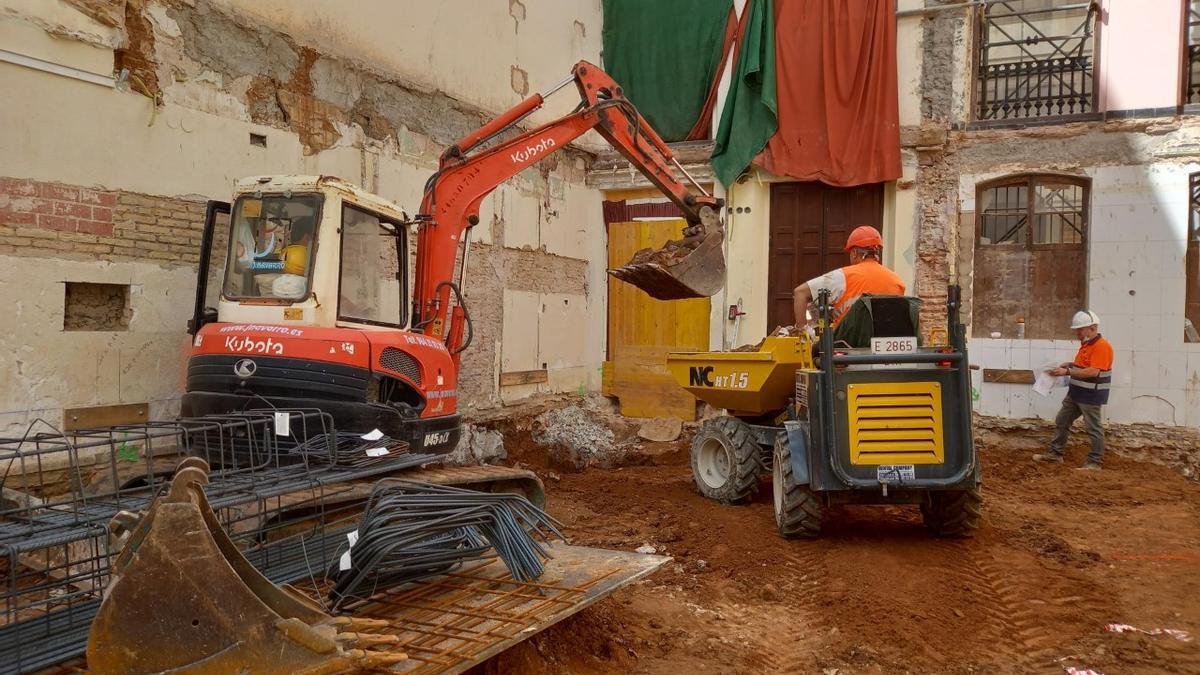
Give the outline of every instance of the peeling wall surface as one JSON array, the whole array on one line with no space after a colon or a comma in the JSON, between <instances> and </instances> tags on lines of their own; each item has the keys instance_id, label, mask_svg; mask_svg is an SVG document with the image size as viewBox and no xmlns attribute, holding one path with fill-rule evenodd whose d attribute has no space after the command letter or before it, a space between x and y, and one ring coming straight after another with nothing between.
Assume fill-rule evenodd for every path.
<instances>
[{"instance_id":1,"label":"peeling wall surface","mask_svg":"<svg viewBox=\"0 0 1200 675\"><path fill-rule=\"evenodd\" d=\"M19 317L0 330L0 347L16 366L0 378L0 428L18 427L37 416L57 423L65 407L151 401L154 414L174 411L181 393L204 200L229 198L234 179L264 174L327 174L340 176L414 211L442 148L535 90L562 81L579 58L599 62L601 8L597 1L514 0L507 2L394 3L382 0L345 5L310 0L0 0L0 43L10 52L48 63L57 73L0 61L0 83L11 95L0 108L0 311ZM466 294L475 314L476 343L465 355L460 387L467 407L485 407L538 391L576 391L597 389L604 346L604 234L599 192L583 185L592 147L586 140L544 160L488 196L471 236L472 250ZM129 284L131 314L125 331L63 331L64 282ZM500 390L499 373L510 366L517 370L547 368L550 382ZM572 107L567 91L528 123L543 122ZM124 68L130 76L114 88L111 77Z\"/></svg>"}]
</instances>

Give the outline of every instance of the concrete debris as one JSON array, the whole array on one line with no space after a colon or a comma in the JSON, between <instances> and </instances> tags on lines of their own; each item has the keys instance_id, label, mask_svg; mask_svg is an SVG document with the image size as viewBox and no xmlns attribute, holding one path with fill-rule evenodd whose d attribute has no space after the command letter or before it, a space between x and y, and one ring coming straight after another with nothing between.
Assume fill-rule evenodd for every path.
<instances>
[{"instance_id":1,"label":"concrete debris","mask_svg":"<svg viewBox=\"0 0 1200 675\"><path fill-rule=\"evenodd\" d=\"M652 554L656 553L656 547L650 544L644 544L635 549L635 552L643 554Z\"/></svg>"},{"instance_id":2,"label":"concrete debris","mask_svg":"<svg viewBox=\"0 0 1200 675\"><path fill-rule=\"evenodd\" d=\"M564 455L560 459L578 469L582 469L602 458L609 458L613 453L615 436L613 430L598 421L596 415L575 404L541 414L534 420L532 440L539 445L552 446Z\"/></svg>"},{"instance_id":3,"label":"concrete debris","mask_svg":"<svg viewBox=\"0 0 1200 675\"><path fill-rule=\"evenodd\" d=\"M467 424L463 426L463 432L457 447L448 457L447 463L458 465L493 464L503 461L508 456L504 447L504 436L499 431L488 429L473 425Z\"/></svg>"},{"instance_id":4,"label":"concrete debris","mask_svg":"<svg viewBox=\"0 0 1200 675\"><path fill-rule=\"evenodd\" d=\"M638 436L642 439L653 442L668 442L678 439L682 431L682 420L676 417L666 417L662 418L654 418L647 421L638 429Z\"/></svg>"}]
</instances>

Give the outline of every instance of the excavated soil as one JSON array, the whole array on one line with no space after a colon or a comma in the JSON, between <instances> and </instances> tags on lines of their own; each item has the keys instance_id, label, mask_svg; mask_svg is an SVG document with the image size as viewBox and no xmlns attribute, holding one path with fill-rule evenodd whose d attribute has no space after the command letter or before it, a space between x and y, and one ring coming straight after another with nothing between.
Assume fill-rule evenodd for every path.
<instances>
[{"instance_id":1,"label":"excavated soil","mask_svg":"<svg viewBox=\"0 0 1200 675\"><path fill-rule=\"evenodd\" d=\"M915 507L849 507L831 512L824 537L816 541L784 541L775 534L768 484L751 504L732 508L704 500L692 486L683 438L674 444L648 444L632 456L642 464L558 474L543 468L550 512L565 522L575 543L628 550L650 543L675 560L663 570L507 652L478 669L490 673L803 673L1059 673L1088 668L1100 673L1200 673L1200 487L1167 467L1111 456L1102 472L1075 471L1084 451L1074 450L1067 465L1046 467L1030 463L1028 451L985 440L981 447L985 479L985 521L975 540L933 539L922 527ZM1188 643L1165 635L1105 632L1108 623L1186 630L1195 638Z\"/></svg>"}]
</instances>

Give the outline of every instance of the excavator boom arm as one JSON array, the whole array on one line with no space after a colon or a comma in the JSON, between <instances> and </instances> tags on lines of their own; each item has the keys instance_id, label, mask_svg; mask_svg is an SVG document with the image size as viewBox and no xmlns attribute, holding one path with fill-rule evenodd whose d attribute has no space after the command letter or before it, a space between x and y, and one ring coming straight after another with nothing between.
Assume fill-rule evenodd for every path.
<instances>
[{"instance_id":1,"label":"excavator boom arm","mask_svg":"<svg viewBox=\"0 0 1200 675\"><path fill-rule=\"evenodd\" d=\"M725 275L720 245L722 234L717 215L723 202L707 193L695 194L675 176L673 168L679 166L668 146L623 95L621 87L601 69L583 60L573 68L572 77L546 95L574 81L582 100L574 112L484 149L479 149L541 107L546 97L537 93L448 148L441 156L437 173L428 181L422 202L414 301L414 326L446 341L453 354L465 347L461 327L465 316L460 304L452 313L449 302L451 293L460 294L468 250L463 245L471 227L479 223L480 202L500 184L594 128L677 206L688 224L683 242L672 242L678 249L693 253L671 259L668 264L653 260L649 252L638 253L642 261L611 272L661 299L712 295L719 287L711 278ZM458 283L453 279L460 248L463 256ZM698 269L704 277L703 282L689 284L683 277L696 277ZM684 260L693 255L705 260Z\"/></svg>"}]
</instances>

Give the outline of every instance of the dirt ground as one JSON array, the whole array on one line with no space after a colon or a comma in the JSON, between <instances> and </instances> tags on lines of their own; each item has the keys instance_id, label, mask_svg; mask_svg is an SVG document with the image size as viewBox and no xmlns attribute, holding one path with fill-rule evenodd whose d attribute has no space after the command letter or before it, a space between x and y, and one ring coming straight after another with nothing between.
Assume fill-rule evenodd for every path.
<instances>
[{"instance_id":1,"label":"dirt ground","mask_svg":"<svg viewBox=\"0 0 1200 675\"><path fill-rule=\"evenodd\" d=\"M1074 448L1066 465L1046 467L1030 463L1028 448L996 436L979 444L984 468L985 521L976 538L962 541L933 539L923 528L915 507L849 507L832 511L820 541L786 541L776 536L767 483L751 505L724 506L702 499L691 484L684 439L672 444L650 444L621 467L560 473L528 453L515 457L539 470L547 482L549 512L564 521L575 543L630 550L649 543L675 560L661 571L489 662L482 670L497 673L804 673L1066 673L1200 673L1200 486L1167 467L1110 455L1102 472L1075 471L1085 451ZM1187 630L1194 638L1189 643L1164 635L1105 632L1108 623Z\"/></svg>"}]
</instances>

